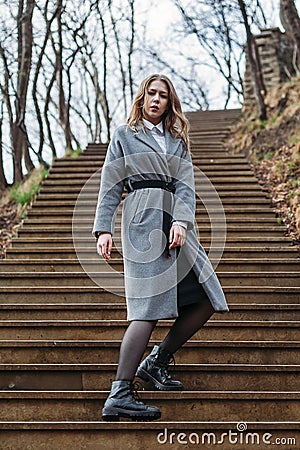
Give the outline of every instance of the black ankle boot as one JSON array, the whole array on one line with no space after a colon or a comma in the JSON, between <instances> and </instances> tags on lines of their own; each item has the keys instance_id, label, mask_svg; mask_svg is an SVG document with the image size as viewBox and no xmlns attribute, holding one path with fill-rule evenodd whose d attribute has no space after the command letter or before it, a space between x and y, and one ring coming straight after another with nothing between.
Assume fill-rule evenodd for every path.
<instances>
[{"instance_id":1,"label":"black ankle boot","mask_svg":"<svg viewBox=\"0 0 300 450\"><path fill-rule=\"evenodd\" d=\"M135 375L145 381L151 381L154 385L154 387L160 390L183 390L183 386L181 382L176 380L173 380L168 372L168 366L173 356L170 352L165 349L163 349L156 345L153 349L151 353L145 358L139 366Z\"/></svg>"},{"instance_id":2,"label":"black ankle boot","mask_svg":"<svg viewBox=\"0 0 300 450\"><path fill-rule=\"evenodd\" d=\"M110 394L105 403L102 412L102 419L105 421L119 421L120 417L128 418L137 421L150 421L158 419L161 417L160 411L157 407L146 405L135 397L135 390L133 384L129 381L123 380L113 381Z\"/></svg>"}]
</instances>

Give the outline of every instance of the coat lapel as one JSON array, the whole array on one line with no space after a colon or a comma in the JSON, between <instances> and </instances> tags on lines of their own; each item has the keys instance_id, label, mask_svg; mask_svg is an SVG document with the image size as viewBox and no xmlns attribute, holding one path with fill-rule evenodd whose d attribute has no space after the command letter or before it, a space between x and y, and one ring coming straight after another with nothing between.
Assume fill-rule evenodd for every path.
<instances>
[{"instance_id":1,"label":"coat lapel","mask_svg":"<svg viewBox=\"0 0 300 450\"><path fill-rule=\"evenodd\" d=\"M145 144L150 147L157 152L161 154L165 154L164 153L162 149L156 141L149 130L146 127L145 131L140 125L137 132L134 135L137 139L141 141ZM167 154L175 154L179 146L181 141L179 138L175 139L174 138L168 130L165 130L165 138L166 142Z\"/></svg>"},{"instance_id":2,"label":"coat lapel","mask_svg":"<svg viewBox=\"0 0 300 450\"><path fill-rule=\"evenodd\" d=\"M178 139L174 139L174 138L168 130L165 130L165 135L167 151L168 154L176 154L176 152L181 142L181 139L177 138Z\"/></svg>"},{"instance_id":3,"label":"coat lapel","mask_svg":"<svg viewBox=\"0 0 300 450\"><path fill-rule=\"evenodd\" d=\"M150 131L149 131L146 127L144 131L141 126L138 126L138 131L134 134L135 138L136 138L158 153L164 154L163 150L161 148L152 135Z\"/></svg>"}]
</instances>

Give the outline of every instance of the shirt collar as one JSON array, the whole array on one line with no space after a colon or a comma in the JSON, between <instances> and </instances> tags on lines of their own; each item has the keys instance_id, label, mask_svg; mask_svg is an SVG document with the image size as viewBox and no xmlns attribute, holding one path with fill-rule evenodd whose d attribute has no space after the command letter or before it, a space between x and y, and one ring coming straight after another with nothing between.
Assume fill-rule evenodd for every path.
<instances>
[{"instance_id":1,"label":"shirt collar","mask_svg":"<svg viewBox=\"0 0 300 450\"><path fill-rule=\"evenodd\" d=\"M149 121L143 118L143 120L142 118L144 125L151 131L155 126L163 135L164 133L164 128L162 120L159 124L155 125Z\"/></svg>"}]
</instances>

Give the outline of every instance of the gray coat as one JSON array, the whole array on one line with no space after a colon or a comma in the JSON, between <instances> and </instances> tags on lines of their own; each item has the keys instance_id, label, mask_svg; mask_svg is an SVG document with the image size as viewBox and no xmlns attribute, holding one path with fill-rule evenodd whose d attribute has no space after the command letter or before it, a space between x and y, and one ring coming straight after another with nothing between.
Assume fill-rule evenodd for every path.
<instances>
[{"instance_id":1,"label":"gray coat","mask_svg":"<svg viewBox=\"0 0 300 450\"><path fill-rule=\"evenodd\" d=\"M158 188L145 188L136 190L127 194L123 206L121 232L124 263L125 289L128 315L128 320L153 320L177 317L177 275L176 264L180 265L182 251L189 263L189 268L179 276L184 276L191 266L216 311L227 311L228 307L220 284L203 248L199 242L194 226L195 214L195 194L193 170L190 155L181 139L174 139L168 131L165 132L167 154L165 154L149 131L139 128L136 132L123 125L115 131L108 149L101 176L101 182L94 224L93 233L103 231L110 232L113 236L116 213L121 200L124 187L133 181L153 179L176 182L176 191L174 195ZM166 240L162 231L163 209L163 195L171 195L171 214L174 220L187 222L187 239L176 258L176 249L171 249L169 258L164 251Z\"/></svg>"}]
</instances>

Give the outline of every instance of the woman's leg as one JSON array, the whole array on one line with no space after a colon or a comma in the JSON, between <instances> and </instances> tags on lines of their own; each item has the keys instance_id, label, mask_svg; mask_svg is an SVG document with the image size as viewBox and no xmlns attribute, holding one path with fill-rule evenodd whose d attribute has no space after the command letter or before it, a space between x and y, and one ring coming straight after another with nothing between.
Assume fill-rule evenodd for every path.
<instances>
[{"instance_id":1,"label":"woman's leg","mask_svg":"<svg viewBox=\"0 0 300 450\"><path fill-rule=\"evenodd\" d=\"M208 299L204 299L201 303L196 303L182 307L179 311L179 315L163 341L159 346L155 346L150 354L142 361L135 375L146 381L151 381L156 389L165 390L182 390L184 385L178 380L173 380L168 371L168 367L172 358L174 353L189 339L198 331L211 316L214 310Z\"/></svg>"},{"instance_id":2,"label":"woman's leg","mask_svg":"<svg viewBox=\"0 0 300 450\"><path fill-rule=\"evenodd\" d=\"M166 336L159 347L167 350L173 354L186 342L204 325L214 312L214 310L208 298L200 303L194 303L180 308L179 315Z\"/></svg>"},{"instance_id":3,"label":"woman's leg","mask_svg":"<svg viewBox=\"0 0 300 450\"><path fill-rule=\"evenodd\" d=\"M140 362L149 341L152 332L157 322L158 321L139 321L135 320L130 323L124 335L120 349L119 363L117 371L116 380L124 380L133 381L137 367Z\"/></svg>"},{"instance_id":4,"label":"woman's leg","mask_svg":"<svg viewBox=\"0 0 300 450\"><path fill-rule=\"evenodd\" d=\"M102 410L102 418L106 421L117 421L122 417L129 419L145 421L155 420L161 417L161 412L157 407L148 405L139 400L136 396L134 386L132 382L137 367L148 343L151 333L157 321L132 321L125 332L120 351L119 363L117 373L116 380L112 382L111 390Z\"/></svg>"}]
</instances>

